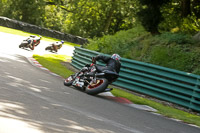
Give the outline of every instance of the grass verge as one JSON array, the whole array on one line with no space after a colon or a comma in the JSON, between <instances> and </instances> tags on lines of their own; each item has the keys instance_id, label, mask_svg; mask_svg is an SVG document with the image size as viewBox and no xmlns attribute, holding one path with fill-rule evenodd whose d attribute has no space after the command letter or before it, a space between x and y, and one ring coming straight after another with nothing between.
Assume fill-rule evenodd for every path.
<instances>
[{"instance_id":1,"label":"grass verge","mask_svg":"<svg viewBox=\"0 0 200 133\"><path fill-rule=\"evenodd\" d=\"M37 34L26 32L19 30L6 27L0 26L0 31L3 32L11 34L14 34L27 37L31 35L35 35L38 36L38 34ZM61 40L57 39L45 36L42 36L42 40L48 41L51 42L59 41ZM68 42L65 42L64 45L77 46L79 47L80 45Z\"/></svg>"},{"instance_id":2,"label":"grass verge","mask_svg":"<svg viewBox=\"0 0 200 133\"><path fill-rule=\"evenodd\" d=\"M71 59L71 57L70 56L62 55L46 54L44 55L33 55L33 59L34 58L44 67L50 70L50 71L55 73L65 78L70 75L74 73L73 72L67 69L65 69L67 68L60 63L62 62L66 62L66 61Z\"/></svg>"},{"instance_id":3,"label":"grass verge","mask_svg":"<svg viewBox=\"0 0 200 133\"><path fill-rule=\"evenodd\" d=\"M137 96L120 89L114 88L112 92L116 97L123 97L128 99L134 103L137 104L147 105L152 107L158 110L157 114L158 113L161 114L167 117L178 119L183 121L186 123L194 124L195 125L200 126L200 116L193 114L191 114L187 112L173 108L174 107L167 106L160 103L158 103L154 101ZM44 56L37 55L32 56L42 65L51 71L65 78L75 72L73 72L69 70L64 66L61 63L67 60L68 59L70 59L71 58L63 55L42 55Z\"/></svg>"}]
</instances>

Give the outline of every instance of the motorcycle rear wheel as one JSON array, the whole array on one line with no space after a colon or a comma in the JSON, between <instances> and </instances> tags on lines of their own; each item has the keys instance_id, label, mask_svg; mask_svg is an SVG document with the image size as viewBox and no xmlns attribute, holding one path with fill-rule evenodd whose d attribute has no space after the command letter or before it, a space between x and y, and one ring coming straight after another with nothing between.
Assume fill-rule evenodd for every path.
<instances>
[{"instance_id":1,"label":"motorcycle rear wheel","mask_svg":"<svg viewBox=\"0 0 200 133\"><path fill-rule=\"evenodd\" d=\"M22 48L27 47L28 43L21 43L19 46L19 48L24 47Z\"/></svg>"},{"instance_id":2,"label":"motorcycle rear wheel","mask_svg":"<svg viewBox=\"0 0 200 133\"><path fill-rule=\"evenodd\" d=\"M108 84L108 80L104 78L100 78L102 79L97 79L96 83L90 82L90 84L86 87L85 92L88 94L93 95L97 95L98 93L105 92L103 91L107 88Z\"/></svg>"},{"instance_id":3,"label":"motorcycle rear wheel","mask_svg":"<svg viewBox=\"0 0 200 133\"><path fill-rule=\"evenodd\" d=\"M67 86L71 86L74 80L72 77L72 75L70 76L64 80L64 85Z\"/></svg>"},{"instance_id":4,"label":"motorcycle rear wheel","mask_svg":"<svg viewBox=\"0 0 200 133\"><path fill-rule=\"evenodd\" d=\"M45 48L45 50L49 50L52 51L52 46L49 46Z\"/></svg>"}]
</instances>

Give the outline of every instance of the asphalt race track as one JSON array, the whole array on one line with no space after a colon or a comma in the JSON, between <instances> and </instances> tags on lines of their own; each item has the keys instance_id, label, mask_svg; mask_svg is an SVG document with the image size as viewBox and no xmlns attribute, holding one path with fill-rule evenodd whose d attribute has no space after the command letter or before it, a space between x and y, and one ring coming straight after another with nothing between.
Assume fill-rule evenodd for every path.
<instances>
[{"instance_id":1,"label":"asphalt race track","mask_svg":"<svg viewBox=\"0 0 200 133\"><path fill-rule=\"evenodd\" d=\"M36 47L34 51L22 49L18 47L21 42L25 37L4 33L0 32L0 100L0 133L200 133L200 128L186 124L182 122L173 120L153 113L135 108L109 100L102 96L91 96L73 88L70 88L63 85L63 80L61 77L55 76L31 64L27 59L34 54L51 54L43 49L50 43L42 40L40 45ZM71 56L73 52L73 47L64 46L57 54L63 54Z\"/></svg>"}]
</instances>

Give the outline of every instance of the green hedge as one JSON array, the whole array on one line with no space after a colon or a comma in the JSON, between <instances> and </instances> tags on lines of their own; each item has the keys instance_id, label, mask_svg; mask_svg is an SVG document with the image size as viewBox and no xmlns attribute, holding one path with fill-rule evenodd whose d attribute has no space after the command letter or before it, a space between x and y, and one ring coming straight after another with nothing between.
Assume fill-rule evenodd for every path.
<instances>
[{"instance_id":1,"label":"green hedge","mask_svg":"<svg viewBox=\"0 0 200 133\"><path fill-rule=\"evenodd\" d=\"M181 33L174 33L166 32L159 35L153 36L147 32L140 26L131 29L126 31L121 31L114 35L113 36L109 35L104 36L101 38L96 38L90 41L90 43L84 46L84 48L108 54L117 53L121 55L122 57L126 58L145 62L162 66L183 71L192 73L196 74L200 74L200 47L198 43L192 40L192 37L189 35Z\"/></svg>"}]
</instances>

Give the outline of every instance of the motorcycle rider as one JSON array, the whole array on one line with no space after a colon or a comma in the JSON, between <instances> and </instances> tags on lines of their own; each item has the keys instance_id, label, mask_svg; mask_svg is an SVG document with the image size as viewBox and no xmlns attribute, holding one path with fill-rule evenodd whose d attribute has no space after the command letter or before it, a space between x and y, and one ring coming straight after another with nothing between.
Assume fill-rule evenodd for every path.
<instances>
[{"instance_id":1,"label":"motorcycle rider","mask_svg":"<svg viewBox=\"0 0 200 133\"><path fill-rule=\"evenodd\" d=\"M35 46L38 46L40 43L41 38L42 40L42 36L38 36L40 37L36 36L35 39L36 41Z\"/></svg>"},{"instance_id":2,"label":"motorcycle rider","mask_svg":"<svg viewBox=\"0 0 200 133\"><path fill-rule=\"evenodd\" d=\"M108 70L118 73L120 72L121 63L120 61L121 57L118 54L114 54L110 57L102 55L97 55L96 57L92 57L92 62L95 63L96 63L96 61L102 60L105 64L106 62L106 66L104 66L96 65L96 71L99 72L103 72L104 70ZM91 72L86 74L87 77L87 75L89 76L93 76L95 75L95 71L93 71ZM111 88L107 88L106 87L105 92L110 91L113 89ZM84 71L88 69L83 69L88 67L85 67L81 70ZM96 81L94 80L93 82L95 83Z\"/></svg>"},{"instance_id":3,"label":"motorcycle rider","mask_svg":"<svg viewBox=\"0 0 200 133\"><path fill-rule=\"evenodd\" d=\"M97 72L102 72L104 70L108 70L119 73L121 65L120 61L121 57L117 54L114 54L110 57L109 57L102 55L97 55L97 56L92 58L92 62L97 62L95 61L102 60L105 64L106 62L106 66L102 66L96 65L97 69Z\"/></svg>"},{"instance_id":4,"label":"motorcycle rider","mask_svg":"<svg viewBox=\"0 0 200 133\"><path fill-rule=\"evenodd\" d=\"M119 73L121 65L120 59L122 58L117 54L114 54L110 57L109 57L102 55L97 55L96 57L92 57L92 63L96 63L96 61L101 60L105 63L106 63L106 66L104 66L96 65L96 70L97 72L101 72L105 70L109 70L114 72ZM88 66L89 67L91 66L88 64L86 64L85 67L84 67L80 70L83 72L88 70ZM95 71L94 71L87 73L86 76L93 76L95 75Z\"/></svg>"},{"instance_id":5,"label":"motorcycle rider","mask_svg":"<svg viewBox=\"0 0 200 133\"><path fill-rule=\"evenodd\" d=\"M33 35L29 35L31 36L26 39L26 40L29 44L29 48L32 50L34 50L34 47L39 45L40 41L42 37L43 36L38 36L40 37Z\"/></svg>"},{"instance_id":6,"label":"motorcycle rider","mask_svg":"<svg viewBox=\"0 0 200 133\"><path fill-rule=\"evenodd\" d=\"M58 49L60 49L64 43L64 41L62 40L60 41L58 41L54 43L53 44L57 46Z\"/></svg>"},{"instance_id":7,"label":"motorcycle rider","mask_svg":"<svg viewBox=\"0 0 200 133\"><path fill-rule=\"evenodd\" d=\"M62 40L60 41L58 41L51 44L56 52L57 52L57 50L61 48L64 43L64 41Z\"/></svg>"}]
</instances>

